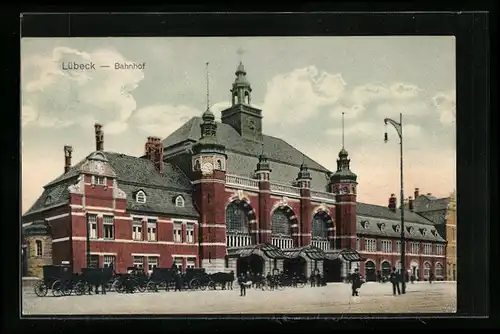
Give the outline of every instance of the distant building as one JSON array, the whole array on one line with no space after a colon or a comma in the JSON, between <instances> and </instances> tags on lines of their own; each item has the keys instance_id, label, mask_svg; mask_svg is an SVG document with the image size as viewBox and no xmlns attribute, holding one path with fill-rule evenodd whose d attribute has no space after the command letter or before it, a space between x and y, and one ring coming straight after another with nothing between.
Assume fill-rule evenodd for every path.
<instances>
[{"instance_id":1,"label":"distant building","mask_svg":"<svg viewBox=\"0 0 500 334\"><path fill-rule=\"evenodd\" d=\"M410 200L410 209L416 213L432 221L441 235L447 240L447 250L446 248L447 261L446 276L448 280L456 280L456 195L454 191L449 197L441 198L437 198L430 193L420 194L419 188L415 188L414 196L414 200Z\"/></svg>"},{"instance_id":2,"label":"distant building","mask_svg":"<svg viewBox=\"0 0 500 334\"><path fill-rule=\"evenodd\" d=\"M44 192L23 217L24 234L34 221L43 220L52 224L52 262L70 261L76 273L86 266L105 266L113 262L117 271L122 272L132 264L150 271L154 266L169 267L175 262L182 270L191 267L204 267L208 272L229 271L266 272L280 270L308 275L317 269L330 281L342 281L357 266L368 280L375 280L378 273L388 275L392 266L398 266L400 225L395 196L391 196L388 207L357 202L357 176L351 171L348 153L343 147L338 154L337 169L331 172L280 138L262 134L262 110L251 105L251 88L244 67L240 62L232 88L232 106L222 112L221 123L215 121L215 116L208 108L201 117L193 117L162 141L154 136L147 139L144 157L134 157L104 150L103 132L100 125L95 126L96 150L75 165L71 165L71 148L65 147L66 161L63 174L44 187ZM408 210L405 214L406 224L407 270L412 270L418 279L426 279L433 271L438 279L444 279L446 262L445 242L430 220Z\"/></svg>"}]
</instances>

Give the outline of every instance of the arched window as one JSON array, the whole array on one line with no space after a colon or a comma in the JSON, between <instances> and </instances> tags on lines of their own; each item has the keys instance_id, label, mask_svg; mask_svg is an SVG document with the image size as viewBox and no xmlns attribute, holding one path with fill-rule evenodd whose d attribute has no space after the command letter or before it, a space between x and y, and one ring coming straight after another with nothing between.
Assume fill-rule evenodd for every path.
<instances>
[{"instance_id":1,"label":"arched window","mask_svg":"<svg viewBox=\"0 0 500 334\"><path fill-rule=\"evenodd\" d=\"M246 211L241 204L236 202L232 202L227 206L226 211L226 219L227 231L228 233L233 232L245 233L249 233L249 223L248 216Z\"/></svg>"},{"instance_id":2,"label":"arched window","mask_svg":"<svg viewBox=\"0 0 500 334\"><path fill-rule=\"evenodd\" d=\"M195 161L194 170L198 171L196 170L200 170L200 161L198 160Z\"/></svg>"},{"instance_id":3,"label":"arched window","mask_svg":"<svg viewBox=\"0 0 500 334\"><path fill-rule=\"evenodd\" d=\"M271 226L272 234L277 235L277 234L285 236L291 236L291 225L288 216L283 208L278 208L273 212L271 220Z\"/></svg>"},{"instance_id":4,"label":"arched window","mask_svg":"<svg viewBox=\"0 0 500 334\"><path fill-rule=\"evenodd\" d=\"M218 170L222 170L222 163L220 159L218 159L216 163L216 169Z\"/></svg>"},{"instance_id":5,"label":"arched window","mask_svg":"<svg viewBox=\"0 0 500 334\"><path fill-rule=\"evenodd\" d=\"M146 195L143 190L139 191L138 191L136 195L136 202L139 203L146 203Z\"/></svg>"},{"instance_id":6,"label":"arched window","mask_svg":"<svg viewBox=\"0 0 500 334\"><path fill-rule=\"evenodd\" d=\"M177 196L175 202L176 207L183 207L185 206L185 202L183 197L181 196Z\"/></svg>"},{"instance_id":7,"label":"arched window","mask_svg":"<svg viewBox=\"0 0 500 334\"><path fill-rule=\"evenodd\" d=\"M431 271L431 264L429 262L425 262L424 265L424 276L425 278L429 278Z\"/></svg>"},{"instance_id":8,"label":"arched window","mask_svg":"<svg viewBox=\"0 0 500 334\"><path fill-rule=\"evenodd\" d=\"M436 263L435 268L435 276L438 277L443 277L443 266L440 262Z\"/></svg>"},{"instance_id":9,"label":"arched window","mask_svg":"<svg viewBox=\"0 0 500 334\"><path fill-rule=\"evenodd\" d=\"M44 204L46 206L50 205L52 202L52 198L50 195L46 197Z\"/></svg>"},{"instance_id":10,"label":"arched window","mask_svg":"<svg viewBox=\"0 0 500 334\"><path fill-rule=\"evenodd\" d=\"M43 255L42 241L40 240L36 240L36 256L40 256L39 257Z\"/></svg>"},{"instance_id":11,"label":"arched window","mask_svg":"<svg viewBox=\"0 0 500 334\"><path fill-rule=\"evenodd\" d=\"M315 214L313 218L312 225L312 237L314 238L327 239L328 235L328 229L325 217L319 214Z\"/></svg>"}]
</instances>

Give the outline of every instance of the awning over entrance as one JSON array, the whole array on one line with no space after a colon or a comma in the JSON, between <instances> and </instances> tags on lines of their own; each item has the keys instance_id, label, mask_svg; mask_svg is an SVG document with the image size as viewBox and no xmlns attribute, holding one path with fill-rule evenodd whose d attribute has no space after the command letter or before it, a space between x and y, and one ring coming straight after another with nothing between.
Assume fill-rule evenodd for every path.
<instances>
[{"instance_id":1,"label":"awning over entrance","mask_svg":"<svg viewBox=\"0 0 500 334\"><path fill-rule=\"evenodd\" d=\"M287 258L296 258L302 255L302 254L308 257L309 259L314 260L324 260L325 258L325 252L319 248L311 245L310 245L299 248L290 250L284 250L283 252Z\"/></svg>"},{"instance_id":2,"label":"awning over entrance","mask_svg":"<svg viewBox=\"0 0 500 334\"><path fill-rule=\"evenodd\" d=\"M325 259L332 260L340 259L341 258L349 262L358 262L363 260L359 253L356 250L352 249L344 249L342 250L334 250L325 252Z\"/></svg>"},{"instance_id":3,"label":"awning over entrance","mask_svg":"<svg viewBox=\"0 0 500 334\"><path fill-rule=\"evenodd\" d=\"M247 257L254 254L258 254L259 251L265 254L268 258L273 259L283 259L287 257L281 249L271 244L265 243L260 244L236 248L228 248L227 253L228 251L228 257L232 258L237 257Z\"/></svg>"}]
</instances>

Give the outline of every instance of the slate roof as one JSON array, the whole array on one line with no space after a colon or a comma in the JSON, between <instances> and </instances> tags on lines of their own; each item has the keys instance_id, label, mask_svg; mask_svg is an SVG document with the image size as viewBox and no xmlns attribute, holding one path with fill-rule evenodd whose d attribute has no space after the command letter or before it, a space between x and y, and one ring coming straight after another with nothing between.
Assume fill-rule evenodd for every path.
<instances>
[{"instance_id":1,"label":"slate roof","mask_svg":"<svg viewBox=\"0 0 500 334\"><path fill-rule=\"evenodd\" d=\"M432 196L424 195L420 195L415 199L414 204L414 211L423 216L437 225L446 223L446 217L448 206L450 202L450 197L442 198L437 198Z\"/></svg>"},{"instance_id":2,"label":"slate roof","mask_svg":"<svg viewBox=\"0 0 500 334\"><path fill-rule=\"evenodd\" d=\"M302 161L306 164L312 176L311 189L318 191L325 191L328 181L326 174L330 171L283 140L272 136L263 135L264 152L268 159L272 170L271 175L272 181L291 185L297 177ZM262 151L262 143L253 141L243 138L232 126L217 122L217 135L218 141L226 147L226 152L228 156L227 173L240 176L253 177L258 161L258 157ZM193 117L163 141L166 156L171 155L186 143L194 143L198 141L201 135L200 129L201 117Z\"/></svg>"},{"instance_id":3,"label":"slate roof","mask_svg":"<svg viewBox=\"0 0 500 334\"><path fill-rule=\"evenodd\" d=\"M398 209L394 212L387 207L357 202L357 233L361 235L396 238L400 237L400 230L396 230L398 225L400 229L400 210ZM405 209L404 215L405 221L405 237L411 239L429 241L436 241L443 242L445 241L441 235L439 235L433 222L418 214ZM409 228L413 228L413 233L410 233ZM431 233L435 230L435 234Z\"/></svg>"},{"instance_id":4,"label":"slate roof","mask_svg":"<svg viewBox=\"0 0 500 334\"><path fill-rule=\"evenodd\" d=\"M41 195L35 202L32 206L23 216L27 215L48 206L51 206L64 203L69 201L69 194L68 187L73 184L77 182L77 176L73 175L64 180L58 184L48 185L43 188L45 188ZM48 200L49 196L51 198Z\"/></svg>"},{"instance_id":5,"label":"slate roof","mask_svg":"<svg viewBox=\"0 0 500 334\"><path fill-rule=\"evenodd\" d=\"M424 212L442 210L446 210L450 201L449 197L444 198L440 198L430 197L426 195L421 195L414 200L414 211L419 212Z\"/></svg>"},{"instance_id":6,"label":"slate roof","mask_svg":"<svg viewBox=\"0 0 500 334\"><path fill-rule=\"evenodd\" d=\"M177 166L168 163L164 163L164 171L163 175L158 172L152 162L146 159L113 152L103 152L117 175L118 187L127 193L127 208L130 210L198 217L198 213L194 208L191 194L192 188L190 181ZM40 197L25 215L49 205L53 205L67 201L69 197L68 186L76 183L80 168L87 158L86 158L75 165L66 173L58 177L44 187L44 191ZM133 196L139 190L143 190L147 196L146 204L135 203ZM185 200L185 208L175 207L174 197L181 194ZM52 200L50 204L45 205L47 196L51 196Z\"/></svg>"}]
</instances>

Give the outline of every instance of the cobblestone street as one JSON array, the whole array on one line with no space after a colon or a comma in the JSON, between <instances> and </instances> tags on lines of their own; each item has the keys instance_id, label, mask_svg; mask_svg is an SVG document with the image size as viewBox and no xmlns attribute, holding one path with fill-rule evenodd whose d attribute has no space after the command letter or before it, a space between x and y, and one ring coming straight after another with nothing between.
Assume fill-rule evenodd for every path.
<instances>
[{"instance_id":1,"label":"cobblestone street","mask_svg":"<svg viewBox=\"0 0 500 334\"><path fill-rule=\"evenodd\" d=\"M359 297L351 297L350 286L346 284L331 284L326 287L316 288L288 288L282 291L264 291L249 289L246 297L239 297L239 289L219 291L138 293L130 295L111 292L105 295L53 297L50 290L46 297L37 297L30 288L23 291L23 315L32 315L140 314L217 314L221 313L234 314L257 313L271 314L298 313L421 313L456 312L456 284L448 282L430 284L426 283L408 284L407 295L393 296L391 284L367 283L361 288Z\"/></svg>"}]
</instances>

